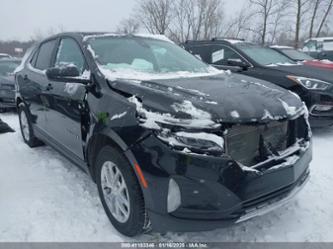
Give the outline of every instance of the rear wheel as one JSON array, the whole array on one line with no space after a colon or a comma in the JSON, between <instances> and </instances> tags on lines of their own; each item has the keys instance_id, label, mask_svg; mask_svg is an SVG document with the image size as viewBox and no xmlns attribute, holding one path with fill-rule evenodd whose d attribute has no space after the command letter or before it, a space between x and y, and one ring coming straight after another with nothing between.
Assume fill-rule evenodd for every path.
<instances>
[{"instance_id":1,"label":"rear wheel","mask_svg":"<svg viewBox=\"0 0 333 249\"><path fill-rule=\"evenodd\" d=\"M38 146L42 144L42 142L35 137L31 123L30 115L29 115L27 110L24 104L20 104L18 111L19 116L20 126L22 137L25 143L29 145L30 147L34 147Z\"/></svg>"},{"instance_id":2,"label":"rear wheel","mask_svg":"<svg viewBox=\"0 0 333 249\"><path fill-rule=\"evenodd\" d=\"M148 221L146 215L143 195L135 174L131 166L120 151L110 146L105 146L100 152L97 157L96 164L96 176L98 189L101 201L105 211L113 226L121 233L131 237L143 233L147 228Z\"/></svg>"}]
</instances>

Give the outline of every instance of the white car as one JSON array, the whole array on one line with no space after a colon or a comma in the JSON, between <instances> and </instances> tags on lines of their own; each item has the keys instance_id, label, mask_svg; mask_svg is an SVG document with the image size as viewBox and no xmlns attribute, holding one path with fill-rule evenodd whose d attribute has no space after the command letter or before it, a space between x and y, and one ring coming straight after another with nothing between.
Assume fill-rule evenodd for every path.
<instances>
[{"instance_id":1,"label":"white car","mask_svg":"<svg viewBox=\"0 0 333 249\"><path fill-rule=\"evenodd\" d=\"M324 60L329 60L333 61L333 37L322 37L318 38L311 38L305 41L304 47L303 48L303 52L305 52L317 59Z\"/></svg>"}]
</instances>

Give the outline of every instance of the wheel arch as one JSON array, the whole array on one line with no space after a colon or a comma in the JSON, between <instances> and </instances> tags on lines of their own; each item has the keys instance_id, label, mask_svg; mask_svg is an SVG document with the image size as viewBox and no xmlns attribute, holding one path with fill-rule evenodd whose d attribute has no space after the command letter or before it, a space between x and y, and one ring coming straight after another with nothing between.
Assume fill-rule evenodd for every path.
<instances>
[{"instance_id":1,"label":"wheel arch","mask_svg":"<svg viewBox=\"0 0 333 249\"><path fill-rule=\"evenodd\" d=\"M142 182L142 173L140 168L138 173L138 165L134 155L129 149L125 142L122 140L120 136L110 129L98 133L91 136L87 144L86 151L86 158L92 179L96 182L95 167L95 162L98 154L103 147L109 145L113 147L123 154L130 164L135 174L143 192L145 192L144 189L146 188L145 183Z\"/></svg>"}]
</instances>

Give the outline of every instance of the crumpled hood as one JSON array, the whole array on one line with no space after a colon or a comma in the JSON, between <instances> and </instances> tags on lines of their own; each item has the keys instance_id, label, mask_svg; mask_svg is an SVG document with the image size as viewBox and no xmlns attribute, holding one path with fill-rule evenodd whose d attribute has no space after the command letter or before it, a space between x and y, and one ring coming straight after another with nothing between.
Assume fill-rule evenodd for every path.
<instances>
[{"instance_id":1,"label":"crumpled hood","mask_svg":"<svg viewBox=\"0 0 333 249\"><path fill-rule=\"evenodd\" d=\"M141 82L137 81L120 81L110 82L110 86L119 91L136 96L142 101L145 108L160 113L166 113L178 118L184 118L181 111L175 107L185 103L184 106L190 102L195 107L211 114L213 121L218 122L237 123L242 122L246 123L253 122L264 122L286 118L291 118L295 116L300 112L304 111L304 106L298 96L286 90L267 82L238 74L229 74L225 73L220 75L206 77L156 80L151 82L145 81ZM192 111L191 109L187 114Z\"/></svg>"},{"instance_id":2,"label":"crumpled hood","mask_svg":"<svg viewBox=\"0 0 333 249\"><path fill-rule=\"evenodd\" d=\"M316 79L328 82L333 84L333 71L328 69L320 68L315 67L307 65L298 65L288 66L278 65L280 66L270 67L280 71L285 72L291 75L296 76L306 77L314 79Z\"/></svg>"}]
</instances>

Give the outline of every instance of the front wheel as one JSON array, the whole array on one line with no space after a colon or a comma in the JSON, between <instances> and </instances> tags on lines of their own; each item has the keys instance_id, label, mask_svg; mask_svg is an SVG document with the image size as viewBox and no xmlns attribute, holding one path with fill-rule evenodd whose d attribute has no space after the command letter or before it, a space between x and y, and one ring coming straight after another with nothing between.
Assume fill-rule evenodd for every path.
<instances>
[{"instance_id":1,"label":"front wheel","mask_svg":"<svg viewBox=\"0 0 333 249\"><path fill-rule=\"evenodd\" d=\"M97 157L96 164L96 173L98 190L102 204L107 215L113 226L121 233L130 237L143 233L147 227L147 220L143 196L141 189L134 172L131 166L120 151L110 146L105 146L100 152Z\"/></svg>"},{"instance_id":2,"label":"front wheel","mask_svg":"<svg viewBox=\"0 0 333 249\"><path fill-rule=\"evenodd\" d=\"M25 143L29 145L30 147L34 147L38 146L42 144L35 136L33 130L30 119L30 116L25 105L21 104L19 107L18 112L19 116L20 126L22 137Z\"/></svg>"}]
</instances>

